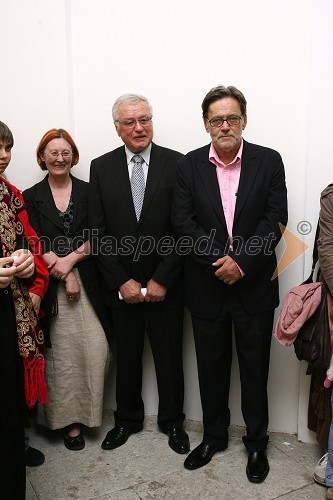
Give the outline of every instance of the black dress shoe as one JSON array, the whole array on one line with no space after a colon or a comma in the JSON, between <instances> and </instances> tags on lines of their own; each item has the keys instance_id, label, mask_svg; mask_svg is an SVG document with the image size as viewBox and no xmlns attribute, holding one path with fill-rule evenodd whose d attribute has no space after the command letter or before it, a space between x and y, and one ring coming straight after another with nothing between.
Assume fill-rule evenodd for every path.
<instances>
[{"instance_id":1,"label":"black dress shoe","mask_svg":"<svg viewBox=\"0 0 333 500\"><path fill-rule=\"evenodd\" d=\"M184 465L185 469L194 470L203 466L210 462L211 459L216 452L225 450L227 447L227 445L218 447L219 446L208 444L203 442L193 450L188 456L185 460Z\"/></svg>"},{"instance_id":2,"label":"black dress shoe","mask_svg":"<svg viewBox=\"0 0 333 500\"><path fill-rule=\"evenodd\" d=\"M187 434L184 430L184 429L180 427L181 428L173 428L167 431L167 433L169 437L168 443L171 449L177 453L181 454L185 454L189 452L190 450L190 445L189 438Z\"/></svg>"},{"instance_id":3,"label":"black dress shoe","mask_svg":"<svg viewBox=\"0 0 333 500\"><path fill-rule=\"evenodd\" d=\"M143 428L138 429L128 428L120 426L116 426L108 432L105 438L102 443L101 447L106 450L114 449L121 446L126 443L131 434L138 432Z\"/></svg>"},{"instance_id":4,"label":"black dress shoe","mask_svg":"<svg viewBox=\"0 0 333 500\"><path fill-rule=\"evenodd\" d=\"M269 465L267 457L265 451L258 451L254 452L249 452L248 462L247 464L246 473L249 481L255 483L260 483L264 481L267 476L269 472Z\"/></svg>"},{"instance_id":5,"label":"black dress shoe","mask_svg":"<svg viewBox=\"0 0 333 500\"><path fill-rule=\"evenodd\" d=\"M29 467L35 467L40 465L44 463L45 459L45 458L44 454L40 451L34 448L29 446L25 451L25 465Z\"/></svg>"}]
</instances>

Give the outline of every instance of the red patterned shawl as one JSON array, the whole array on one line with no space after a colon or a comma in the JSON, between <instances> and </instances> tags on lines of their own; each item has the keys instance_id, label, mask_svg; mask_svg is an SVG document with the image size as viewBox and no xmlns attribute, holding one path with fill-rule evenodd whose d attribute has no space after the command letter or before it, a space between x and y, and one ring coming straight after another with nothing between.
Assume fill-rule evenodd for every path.
<instances>
[{"instance_id":1,"label":"red patterned shawl","mask_svg":"<svg viewBox=\"0 0 333 500\"><path fill-rule=\"evenodd\" d=\"M44 336L30 298L27 288L21 280L14 277L10 285L13 298L16 318L19 352L23 360L25 395L28 407L31 408L39 400L42 404L47 404L47 391L44 373L45 362L44 357ZM24 234L24 229L22 224L19 219L18 214L25 208L22 202L11 189L9 184L0 176L0 238L3 255L5 257L10 256L17 248L17 239Z\"/></svg>"}]
</instances>

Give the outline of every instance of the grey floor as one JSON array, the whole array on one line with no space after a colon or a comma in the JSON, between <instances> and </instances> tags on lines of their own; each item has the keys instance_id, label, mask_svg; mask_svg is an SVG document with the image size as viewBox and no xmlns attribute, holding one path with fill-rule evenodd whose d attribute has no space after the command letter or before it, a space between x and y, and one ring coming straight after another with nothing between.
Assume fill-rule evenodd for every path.
<instances>
[{"instance_id":1,"label":"grey floor","mask_svg":"<svg viewBox=\"0 0 333 500\"><path fill-rule=\"evenodd\" d=\"M167 437L157 429L154 418L148 418L143 431L130 437L127 443L120 448L110 451L102 450L100 445L107 431L113 427L113 418L111 413L105 413L102 426L98 429L89 429L85 430L86 446L84 450L75 452L67 450L63 444L61 431L52 431L35 426L30 431L30 444L44 452L46 457L44 465L34 468L27 468L27 500L54 500L77 499L120 500L149 500L153 499L178 500L227 500L240 499L267 500L272 499L305 500L325 499L326 488L313 482L313 470L322 452L318 446L298 442L295 436L271 432L268 453L271 471L264 483L257 485L248 482L245 471L247 456L242 443L243 428L231 427L228 449L215 455L209 464L197 471L189 471L183 468L184 456L174 453L167 444ZM188 421L185 426L189 433L192 449L201 442L200 425Z\"/></svg>"}]
</instances>

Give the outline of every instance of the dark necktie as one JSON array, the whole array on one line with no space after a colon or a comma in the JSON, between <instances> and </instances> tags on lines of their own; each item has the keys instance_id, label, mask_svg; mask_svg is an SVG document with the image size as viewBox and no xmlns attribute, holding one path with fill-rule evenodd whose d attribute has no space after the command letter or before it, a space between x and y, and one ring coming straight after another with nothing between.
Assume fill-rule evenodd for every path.
<instances>
[{"instance_id":1,"label":"dark necktie","mask_svg":"<svg viewBox=\"0 0 333 500\"><path fill-rule=\"evenodd\" d=\"M133 202L137 221L139 221L143 203L145 188L145 181L143 167L143 158L139 155L134 155L131 160L133 164L131 179L131 186Z\"/></svg>"}]
</instances>

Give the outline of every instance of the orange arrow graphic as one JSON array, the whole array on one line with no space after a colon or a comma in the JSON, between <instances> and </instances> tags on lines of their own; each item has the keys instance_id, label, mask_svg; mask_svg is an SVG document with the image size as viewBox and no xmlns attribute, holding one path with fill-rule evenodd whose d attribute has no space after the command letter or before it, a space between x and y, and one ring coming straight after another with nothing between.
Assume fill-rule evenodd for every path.
<instances>
[{"instance_id":1,"label":"orange arrow graphic","mask_svg":"<svg viewBox=\"0 0 333 500\"><path fill-rule=\"evenodd\" d=\"M272 277L272 280L276 278L280 274L287 268L310 247L305 243L298 237L281 224L279 224L282 233L282 237L285 244L285 248L281 257L279 261L276 269Z\"/></svg>"}]
</instances>

